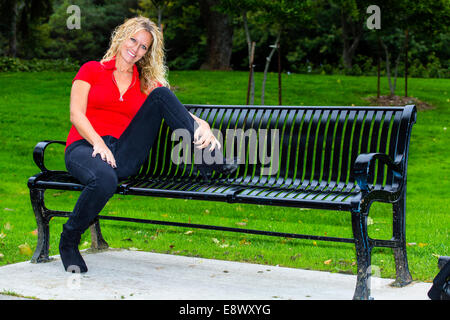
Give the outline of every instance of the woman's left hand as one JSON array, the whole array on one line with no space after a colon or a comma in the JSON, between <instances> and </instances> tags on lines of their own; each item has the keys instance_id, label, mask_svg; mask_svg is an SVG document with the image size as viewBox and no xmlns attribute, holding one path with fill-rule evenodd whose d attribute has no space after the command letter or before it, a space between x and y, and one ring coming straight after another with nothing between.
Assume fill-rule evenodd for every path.
<instances>
[{"instance_id":1,"label":"woman's left hand","mask_svg":"<svg viewBox=\"0 0 450 320\"><path fill-rule=\"evenodd\" d=\"M209 150L210 151L214 150L216 146L217 146L219 150L221 149L221 145L217 139L212 132L210 127L208 123L206 121L202 120L201 120L197 129L194 133L194 142L197 146L197 148L202 149L206 147L210 144L211 144L211 146Z\"/></svg>"}]
</instances>

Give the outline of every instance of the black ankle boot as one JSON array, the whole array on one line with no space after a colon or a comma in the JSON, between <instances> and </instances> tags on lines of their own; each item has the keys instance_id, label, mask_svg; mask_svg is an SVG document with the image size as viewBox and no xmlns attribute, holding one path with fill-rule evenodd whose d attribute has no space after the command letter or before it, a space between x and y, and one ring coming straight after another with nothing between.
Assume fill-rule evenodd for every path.
<instances>
[{"instance_id":1,"label":"black ankle boot","mask_svg":"<svg viewBox=\"0 0 450 320\"><path fill-rule=\"evenodd\" d=\"M208 164L202 163L204 164L195 165L195 167L200 173L203 178L207 180L210 180L213 172L216 171L216 172L221 174L228 175L233 174L238 169L239 165L239 158L235 158L231 161L224 161L224 163L220 164L212 163L214 164Z\"/></svg>"},{"instance_id":2,"label":"black ankle boot","mask_svg":"<svg viewBox=\"0 0 450 320\"><path fill-rule=\"evenodd\" d=\"M78 273L78 272L83 273L89 271L78 249L78 246L82 235L78 232L63 230L60 241L59 248L60 256L63 263L64 267L67 272Z\"/></svg>"}]
</instances>

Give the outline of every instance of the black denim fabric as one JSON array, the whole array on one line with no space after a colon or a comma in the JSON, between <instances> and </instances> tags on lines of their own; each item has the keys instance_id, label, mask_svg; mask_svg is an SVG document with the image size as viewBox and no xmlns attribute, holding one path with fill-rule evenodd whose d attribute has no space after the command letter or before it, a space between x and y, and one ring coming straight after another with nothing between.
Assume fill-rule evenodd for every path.
<instances>
[{"instance_id":1,"label":"black denim fabric","mask_svg":"<svg viewBox=\"0 0 450 320\"><path fill-rule=\"evenodd\" d=\"M168 88L162 87L153 90L148 97L119 139L109 136L102 137L108 147L115 157L117 168L113 168L98 155L92 157L93 149L92 145L84 139L74 142L66 148L65 161L68 172L79 180L85 186L64 228L69 231L84 232L94 220L115 192L118 182L136 173L148 155L158 133L163 118L172 130L182 128L188 130L191 136L191 142L193 141L194 133L198 125L176 96Z\"/></svg>"}]
</instances>

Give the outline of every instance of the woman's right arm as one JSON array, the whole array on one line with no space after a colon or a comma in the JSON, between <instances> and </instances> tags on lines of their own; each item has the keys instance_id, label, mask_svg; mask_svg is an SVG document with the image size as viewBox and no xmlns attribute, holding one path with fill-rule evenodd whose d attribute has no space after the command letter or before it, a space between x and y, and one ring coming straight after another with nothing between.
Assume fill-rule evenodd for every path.
<instances>
[{"instance_id":1,"label":"woman's right arm","mask_svg":"<svg viewBox=\"0 0 450 320\"><path fill-rule=\"evenodd\" d=\"M93 152L92 157L95 157L98 153L100 157L114 168L116 168L116 163L113 154L106 145L100 135L95 131L86 115L88 96L91 86L88 82L80 80L75 80L72 85L70 103L70 120L77 130L79 134L93 146Z\"/></svg>"}]
</instances>

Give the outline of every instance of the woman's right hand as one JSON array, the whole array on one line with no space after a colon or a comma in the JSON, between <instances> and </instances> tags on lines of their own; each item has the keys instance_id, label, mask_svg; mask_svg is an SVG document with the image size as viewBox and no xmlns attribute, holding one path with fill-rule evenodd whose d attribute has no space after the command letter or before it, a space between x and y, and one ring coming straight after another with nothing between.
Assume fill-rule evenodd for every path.
<instances>
[{"instance_id":1,"label":"woman's right hand","mask_svg":"<svg viewBox=\"0 0 450 320\"><path fill-rule=\"evenodd\" d=\"M95 143L94 142L92 157L94 157L98 154L99 154L102 160L105 161L114 168L117 168L116 162L114 157L112 153L108 147L106 145L103 140L102 141Z\"/></svg>"}]
</instances>

